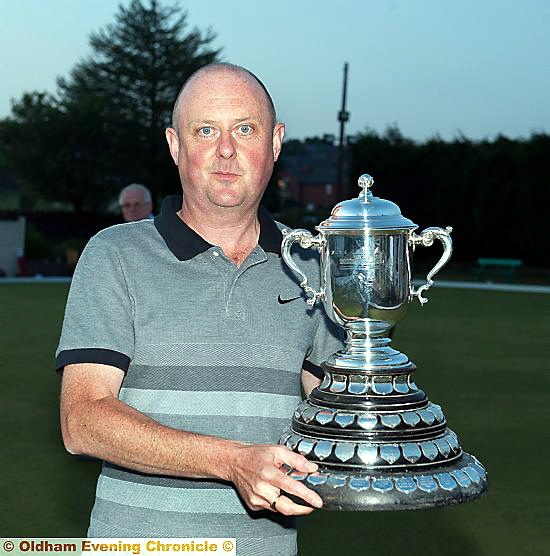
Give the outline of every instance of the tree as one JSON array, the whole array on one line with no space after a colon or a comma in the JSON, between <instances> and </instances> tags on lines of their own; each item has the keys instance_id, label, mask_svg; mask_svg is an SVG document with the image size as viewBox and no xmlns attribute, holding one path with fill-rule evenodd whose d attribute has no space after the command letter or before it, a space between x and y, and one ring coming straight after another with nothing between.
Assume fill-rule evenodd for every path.
<instances>
[{"instance_id":1,"label":"tree","mask_svg":"<svg viewBox=\"0 0 550 556\"><path fill-rule=\"evenodd\" d=\"M179 191L177 176L165 145L164 128L170 123L172 107L181 84L197 69L216 60L220 51L209 47L215 36L209 29L204 34L196 29L188 31L187 14L178 7L161 6L154 0L147 5L141 0L133 0L127 8L120 6L114 22L90 37L91 55L77 64L67 77L58 80L58 92L56 96L39 93L27 94L14 105L13 117L0 122L0 138L13 156L11 165L21 178L44 196L53 200L69 201L76 210L97 210L106 198L112 198L121 187L132 181L146 183L157 197L162 193ZM36 149L26 152L28 132L36 141Z\"/></svg>"}]
</instances>

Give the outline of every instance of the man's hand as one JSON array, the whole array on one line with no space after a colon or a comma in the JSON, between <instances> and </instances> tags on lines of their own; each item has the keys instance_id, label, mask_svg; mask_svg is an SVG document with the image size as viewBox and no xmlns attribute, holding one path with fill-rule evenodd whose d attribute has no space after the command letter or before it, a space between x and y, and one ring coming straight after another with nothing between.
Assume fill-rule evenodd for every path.
<instances>
[{"instance_id":1,"label":"man's hand","mask_svg":"<svg viewBox=\"0 0 550 556\"><path fill-rule=\"evenodd\" d=\"M286 475L283 465L287 465L299 471L308 473L315 472L318 466L301 455L293 452L284 446L272 445L254 445L246 444L238 447L232 462L230 479L235 485L248 507L253 510L269 509L287 515L306 515L323 505L322 499L313 491L300 482ZM297 504L281 492L294 495L313 507Z\"/></svg>"}]
</instances>

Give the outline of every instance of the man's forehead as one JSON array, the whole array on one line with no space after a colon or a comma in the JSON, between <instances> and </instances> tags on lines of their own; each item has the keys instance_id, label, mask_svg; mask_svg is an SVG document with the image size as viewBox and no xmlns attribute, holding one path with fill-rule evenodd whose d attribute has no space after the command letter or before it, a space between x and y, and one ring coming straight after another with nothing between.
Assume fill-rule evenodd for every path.
<instances>
[{"instance_id":1,"label":"man's forehead","mask_svg":"<svg viewBox=\"0 0 550 556\"><path fill-rule=\"evenodd\" d=\"M131 189L132 190L128 190L123 193L123 197L126 198L130 197L133 198L144 198L145 196L143 191Z\"/></svg>"},{"instance_id":2,"label":"man's forehead","mask_svg":"<svg viewBox=\"0 0 550 556\"><path fill-rule=\"evenodd\" d=\"M200 71L194 76L190 80L185 87L185 90L190 91L194 89L206 89L210 90L216 88L222 88L227 86L232 87L236 86L250 88L258 92L263 92L261 87L251 75L244 71L239 71L222 68L211 68Z\"/></svg>"},{"instance_id":3,"label":"man's forehead","mask_svg":"<svg viewBox=\"0 0 550 556\"><path fill-rule=\"evenodd\" d=\"M184 112L192 112L196 108L203 108L207 106L213 108L219 108L230 107L239 108L243 106L251 106L248 110L259 114L269 110L265 93L259 84L247 74L218 69L205 72L192 80L182 92L181 107Z\"/></svg>"}]
</instances>

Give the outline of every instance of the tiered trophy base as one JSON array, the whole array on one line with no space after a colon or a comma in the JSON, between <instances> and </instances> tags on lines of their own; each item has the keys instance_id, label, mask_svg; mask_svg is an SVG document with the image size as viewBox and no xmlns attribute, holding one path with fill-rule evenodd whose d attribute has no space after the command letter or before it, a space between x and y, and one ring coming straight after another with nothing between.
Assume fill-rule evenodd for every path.
<instances>
[{"instance_id":1,"label":"tiered trophy base","mask_svg":"<svg viewBox=\"0 0 550 556\"><path fill-rule=\"evenodd\" d=\"M373 510L399 510L437 507L462 503L479 498L487 489L487 476L484 468L476 458L462 451L456 434L449 428L440 406L429 401L424 392L416 386L411 376L416 367L402 354L386 346L395 364L374 366L368 369L350 363L349 354L339 354L324 365L325 379L295 410L291 427L281 436L280 443L319 465L318 471L309 475L289 468L288 474L318 493L323 500L325 509L354 511Z\"/></svg>"},{"instance_id":2,"label":"tiered trophy base","mask_svg":"<svg viewBox=\"0 0 550 556\"><path fill-rule=\"evenodd\" d=\"M482 495L487 485L485 470L476 458L464 452L457 462L452 466L447 465L434 467L429 470L418 469L391 473L370 471L372 472L350 474L320 465L318 473L308 474L292 471L288 474L297 480L303 481L306 486L316 492L323 500L325 509L331 510L356 511L414 510L452 505L474 500Z\"/></svg>"}]
</instances>

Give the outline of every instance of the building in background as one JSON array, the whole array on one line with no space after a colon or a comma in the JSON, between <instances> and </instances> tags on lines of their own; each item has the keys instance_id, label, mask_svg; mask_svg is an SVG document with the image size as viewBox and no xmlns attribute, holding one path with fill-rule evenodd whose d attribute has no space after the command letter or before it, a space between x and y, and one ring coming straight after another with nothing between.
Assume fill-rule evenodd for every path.
<instances>
[{"instance_id":1,"label":"building in background","mask_svg":"<svg viewBox=\"0 0 550 556\"><path fill-rule=\"evenodd\" d=\"M24 256L25 238L26 221L25 217L21 216L17 218L9 220L0 220L0 276L14 276L24 273L25 269L24 266L25 260Z\"/></svg>"},{"instance_id":2,"label":"building in background","mask_svg":"<svg viewBox=\"0 0 550 556\"><path fill-rule=\"evenodd\" d=\"M306 139L305 141L291 140L285 143L274 177L280 201L279 213L293 205L297 205L311 211L324 208L331 208L340 201L337 190L339 148L333 135L325 135L321 138ZM348 182L347 172L348 165L344 163L343 182L345 186Z\"/></svg>"}]
</instances>

